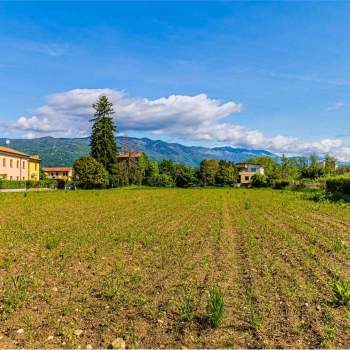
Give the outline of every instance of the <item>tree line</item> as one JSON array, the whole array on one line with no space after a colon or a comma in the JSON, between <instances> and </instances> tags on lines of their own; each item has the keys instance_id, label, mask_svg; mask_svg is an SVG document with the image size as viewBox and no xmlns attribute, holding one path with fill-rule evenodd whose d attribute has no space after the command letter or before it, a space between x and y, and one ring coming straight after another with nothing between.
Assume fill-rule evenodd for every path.
<instances>
[{"instance_id":1,"label":"tree line","mask_svg":"<svg viewBox=\"0 0 350 350\"><path fill-rule=\"evenodd\" d=\"M117 128L113 118L114 112L113 106L106 96L101 96L93 106L95 111L92 120L92 129L90 143L91 150L89 155L80 158L74 163L75 183L82 188L91 188L118 187L132 185L145 185L163 187L224 186L233 186L237 183L239 174L236 165L232 162L224 160L206 159L201 162L199 168L195 168L166 159L159 162L149 159L144 152L139 158L129 158L118 160L118 148L115 137ZM269 157L256 157L245 160L246 162L264 166L265 175L256 174L253 178L253 186L260 187L269 186L275 183L286 183L291 179L297 179L306 178L313 179L326 175L330 175L340 171L346 172L350 170L343 167L336 169L336 159L327 155L322 166L317 156L313 155L308 159L304 157L297 157L289 158L283 155L279 162Z\"/></svg>"}]
</instances>

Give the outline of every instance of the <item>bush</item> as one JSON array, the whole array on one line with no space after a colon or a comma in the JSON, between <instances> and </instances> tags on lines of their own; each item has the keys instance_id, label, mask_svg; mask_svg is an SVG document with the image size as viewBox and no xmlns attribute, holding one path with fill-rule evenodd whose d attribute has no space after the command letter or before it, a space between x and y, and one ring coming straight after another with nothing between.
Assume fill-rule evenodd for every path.
<instances>
[{"instance_id":1,"label":"bush","mask_svg":"<svg viewBox=\"0 0 350 350\"><path fill-rule=\"evenodd\" d=\"M164 174L157 174L155 175L154 175L148 179L147 183L149 186L162 187L174 187L175 184L173 179L170 175Z\"/></svg>"},{"instance_id":2,"label":"bush","mask_svg":"<svg viewBox=\"0 0 350 350\"><path fill-rule=\"evenodd\" d=\"M341 194L350 195L350 177L348 176L337 176L339 177L329 178L326 181L326 191L330 193L337 194Z\"/></svg>"},{"instance_id":3,"label":"bush","mask_svg":"<svg viewBox=\"0 0 350 350\"><path fill-rule=\"evenodd\" d=\"M267 176L259 174L255 174L252 178L251 186L254 187L258 188L267 187L269 186L269 181L267 177Z\"/></svg>"},{"instance_id":4,"label":"bush","mask_svg":"<svg viewBox=\"0 0 350 350\"><path fill-rule=\"evenodd\" d=\"M290 185L290 181L286 179L279 179L274 181L272 187L275 189L284 189Z\"/></svg>"},{"instance_id":5,"label":"bush","mask_svg":"<svg viewBox=\"0 0 350 350\"><path fill-rule=\"evenodd\" d=\"M77 160L74 164L74 172L77 186L85 189L102 188L106 187L108 184L108 173L105 169L103 165L94 158L90 156L83 156Z\"/></svg>"}]
</instances>

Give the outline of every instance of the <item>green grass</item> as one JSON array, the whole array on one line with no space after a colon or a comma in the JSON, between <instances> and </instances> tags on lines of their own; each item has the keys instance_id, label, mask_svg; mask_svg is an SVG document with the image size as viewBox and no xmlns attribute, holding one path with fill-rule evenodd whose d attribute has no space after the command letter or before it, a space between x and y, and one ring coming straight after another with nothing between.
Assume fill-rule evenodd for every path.
<instances>
[{"instance_id":1,"label":"green grass","mask_svg":"<svg viewBox=\"0 0 350 350\"><path fill-rule=\"evenodd\" d=\"M349 347L350 340L349 288L347 282L350 278L350 205L324 201L318 202L306 199L303 193L265 189L156 189L135 188L129 189L38 193L20 194L0 194L0 336L0 347L15 348L66 348L85 347L89 344L96 348L107 348L115 338L123 338L128 347L209 347L274 348Z\"/></svg>"},{"instance_id":2,"label":"green grass","mask_svg":"<svg viewBox=\"0 0 350 350\"><path fill-rule=\"evenodd\" d=\"M214 287L209 291L209 295L207 307L207 311L210 325L214 328L218 328L221 324L223 320L224 316L224 300L223 295L221 291L218 287Z\"/></svg>"}]
</instances>

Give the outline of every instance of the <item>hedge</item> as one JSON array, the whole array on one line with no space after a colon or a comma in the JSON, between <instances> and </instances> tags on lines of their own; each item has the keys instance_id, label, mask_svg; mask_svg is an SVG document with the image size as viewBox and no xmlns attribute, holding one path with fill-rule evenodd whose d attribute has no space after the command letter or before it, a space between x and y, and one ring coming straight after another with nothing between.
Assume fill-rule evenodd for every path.
<instances>
[{"instance_id":1,"label":"hedge","mask_svg":"<svg viewBox=\"0 0 350 350\"><path fill-rule=\"evenodd\" d=\"M57 181L55 180L45 180L35 181L29 180L25 181L5 180L0 180L0 189L20 189L41 188L49 188L54 189L52 188L57 188Z\"/></svg>"},{"instance_id":2,"label":"hedge","mask_svg":"<svg viewBox=\"0 0 350 350\"><path fill-rule=\"evenodd\" d=\"M350 195L350 177L348 176L340 176L336 177L330 178L326 180L326 191L330 193L336 193Z\"/></svg>"},{"instance_id":3,"label":"hedge","mask_svg":"<svg viewBox=\"0 0 350 350\"><path fill-rule=\"evenodd\" d=\"M26 187L26 181L5 180L0 180L0 189L25 189Z\"/></svg>"}]
</instances>

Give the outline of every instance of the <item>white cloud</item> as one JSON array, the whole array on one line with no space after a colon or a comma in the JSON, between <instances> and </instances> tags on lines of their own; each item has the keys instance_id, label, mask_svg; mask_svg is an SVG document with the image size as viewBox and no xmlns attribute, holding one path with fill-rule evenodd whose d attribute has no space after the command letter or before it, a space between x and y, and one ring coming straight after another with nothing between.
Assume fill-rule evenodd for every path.
<instances>
[{"instance_id":1,"label":"white cloud","mask_svg":"<svg viewBox=\"0 0 350 350\"><path fill-rule=\"evenodd\" d=\"M73 137L88 136L91 126L90 120L93 114L92 104L102 95L107 95L114 105L118 131L139 132L180 140L202 142L206 143L267 149L275 152L291 154L309 154L313 152L320 154L330 153L336 156L339 160L350 161L350 148L344 146L343 141L338 139L325 139L318 142L307 143L293 137L279 135L274 137L266 137L262 132L226 122L225 118L242 110L242 105L234 102L223 102L219 100L210 98L204 94L200 94L193 96L173 95L156 99L138 98L131 98L122 91L107 89L77 89L55 94L47 97L46 104L34 110L31 116L19 118L15 123L7 126L7 130L19 133L27 137L33 137L47 135L66 137Z\"/></svg>"},{"instance_id":2,"label":"white cloud","mask_svg":"<svg viewBox=\"0 0 350 350\"><path fill-rule=\"evenodd\" d=\"M345 105L345 103L340 101L338 101L333 104L329 106L328 105L327 111L333 111L337 110L341 108Z\"/></svg>"}]
</instances>

